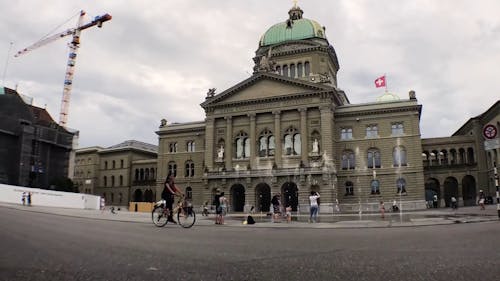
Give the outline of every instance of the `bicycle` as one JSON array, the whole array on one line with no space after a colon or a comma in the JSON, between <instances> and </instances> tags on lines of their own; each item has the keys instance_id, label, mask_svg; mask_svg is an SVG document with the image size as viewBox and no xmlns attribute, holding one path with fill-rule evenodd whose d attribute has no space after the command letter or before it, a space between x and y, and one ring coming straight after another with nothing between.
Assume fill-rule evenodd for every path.
<instances>
[{"instance_id":1,"label":"bicycle","mask_svg":"<svg viewBox=\"0 0 500 281\"><path fill-rule=\"evenodd\" d=\"M173 208L173 214L177 214L177 222L181 227L185 228L189 228L193 226L196 220L196 215L191 203L185 199L185 196L181 196L177 203L176 207ZM166 200L161 200L156 202L152 211L152 218L153 222L157 227L161 227L165 226L168 222L168 218L170 214L170 210L166 208Z\"/></svg>"}]
</instances>

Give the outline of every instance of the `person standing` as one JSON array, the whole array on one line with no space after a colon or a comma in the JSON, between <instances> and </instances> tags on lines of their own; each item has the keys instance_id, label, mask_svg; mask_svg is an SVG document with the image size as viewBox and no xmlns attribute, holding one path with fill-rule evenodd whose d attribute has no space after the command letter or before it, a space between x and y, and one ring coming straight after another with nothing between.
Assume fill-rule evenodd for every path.
<instances>
[{"instance_id":1,"label":"person standing","mask_svg":"<svg viewBox=\"0 0 500 281\"><path fill-rule=\"evenodd\" d=\"M289 204L285 209L285 211L287 223L290 223L292 219L292 208Z\"/></svg>"},{"instance_id":2,"label":"person standing","mask_svg":"<svg viewBox=\"0 0 500 281\"><path fill-rule=\"evenodd\" d=\"M214 202L213 202L215 206L215 214L216 212L215 224L220 224L222 211L220 207L220 200L221 195L219 190L217 190L215 195L214 198Z\"/></svg>"},{"instance_id":3,"label":"person standing","mask_svg":"<svg viewBox=\"0 0 500 281\"><path fill-rule=\"evenodd\" d=\"M384 219L385 219L385 205L383 201L380 201L379 208L380 208L381 218Z\"/></svg>"},{"instance_id":4,"label":"person standing","mask_svg":"<svg viewBox=\"0 0 500 281\"><path fill-rule=\"evenodd\" d=\"M170 173L169 173L164 183L164 187L163 191L161 195L162 199L166 201L166 208L170 211L168 216L167 221L174 223L176 223L173 218L173 209L174 197L175 195L182 196L182 192L181 191L175 184L174 180L174 176Z\"/></svg>"},{"instance_id":5,"label":"person standing","mask_svg":"<svg viewBox=\"0 0 500 281\"><path fill-rule=\"evenodd\" d=\"M452 195L450 202L451 200L451 205L452 209L457 209L458 205L457 207L457 199L453 196Z\"/></svg>"},{"instance_id":6,"label":"person standing","mask_svg":"<svg viewBox=\"0 0 500 281\"><path fill-rule=\"evenodd\" d=\"M26 205L26 192L23 192L22 195L22 202L23 206Z\"/></svg>"},{"instance_id":7,"label":"person standing","mask_svg":"<svg viewBox=\"0 0 500 281\"><path fill-rule=\"evenodd\" d=\"M479 201L478 201L480 208L480 210L485 210L485 195L483 191L484 190L480 190L479 195Z\"/></svg>"},{"instance_id":8,"label":"person standing","mask_svg":"<svg viewBox=\"0 0 500 281\"><path fill-rule=\"evenodd\" d=\"M438 198L437 194L434 194L433 197L433 208L438 208Z\"/></svg>"},{"instance_id":9,"label":"person standing","mask_svg":"<svg viewBox=\"0 0 500 281\"><path fill-rule=\"evenodd\" d=\"M281 203L280 196L279 194L275 194L272 199L271 201L273 208L273 222L277 223L280 222L281 212Z\"/></svg>"},{"instance_id":10,"label":"person standing","mask_svg":"<svg viewBox=\"0 0 500 281\"><path fill-rule=\"evenodd\" d=\"M27 197L27 205L30 206L31 206L32 200L32 192L28 192Z\"/></svg>"},{"instance_id":11,"label":"person standing","mask_svg":"<svg viewBox=\"0 0 500 281\"><path fill-rule=\"evenodd\" d=\"M219 207L221 212L220 213L220 217L219 224L223 225L224 223L224 216L226 215L227 211L227 207L228 203L227 199L224 195L224 192L222 192L220 198L219 196L219 200L220 206Z\"/></svg>"},{"instance_id":12,"label":"person standing","mask_svg":"<svg viewBox=\"0 0 500 281\"><path fill-rule=\"evenodd\" d=\"M319 193L314 191L311 191L311 195L309 196L310 206L310 217L309 222L317 223L315 222L317 222L318 206L319 208L318 201L318 200L320 197Z\"/></svg>"}]
</instances>

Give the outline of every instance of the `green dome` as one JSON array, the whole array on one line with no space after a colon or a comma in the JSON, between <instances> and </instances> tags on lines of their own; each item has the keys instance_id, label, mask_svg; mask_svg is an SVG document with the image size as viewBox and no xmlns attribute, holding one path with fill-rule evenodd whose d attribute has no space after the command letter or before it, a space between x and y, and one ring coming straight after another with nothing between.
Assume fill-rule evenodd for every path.
<instances>
[{"instance_id":1,"label":"green dome","mask_svg":"<svg viewBox=\"0 0 500 281\"><path fill-rule=\"evenodd\" d=\"M303 11L298 7L294 6L289 12L290 17L287 21L276 24L270 27L261 38L259 46L265 46L277 44L288 41L315 38L319 38L326 39L323 28L318 22L310 19L302 18Z\"/></svg>"},{"instance_id":2,"label":"green dome","mask_svg":"<svg viewBox=\"0 0 500 281\"><path fill-rule=\"evenodd\" d=\"M387 92L386 91L383 95L377 98L377 102L387 102L398 101L400 100L399 96L398 96L395 94Z\"/></svg>"}]
</instances>

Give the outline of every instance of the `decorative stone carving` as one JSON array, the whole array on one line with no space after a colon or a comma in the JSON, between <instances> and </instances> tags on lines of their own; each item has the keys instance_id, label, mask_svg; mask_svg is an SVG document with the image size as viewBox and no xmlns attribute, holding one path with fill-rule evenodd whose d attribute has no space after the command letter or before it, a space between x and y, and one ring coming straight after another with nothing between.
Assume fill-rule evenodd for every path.
<instances>
[{"instance_id":1,"label":"decorative stone carving","mask_svg":"<svg viewBox=\"0 0 500 281\"><path fill-rule=\"evenodd\" d=\"M207 98L206 96L207 100L209 98L213 98L215 96L216 88L212 88L208 89L207 94Z\"/></svg>"},{"instance_id":2,"label":"decorative stone carving","mask_svg":"<svg viewBox=\"0 0 500 281\"><path fill-rule=\"evenodd\" d=\"M167 120L165 119L161 119L160 124L160 128L162 128L166 126L167 124Z\"/></svg>"}]
</instances>

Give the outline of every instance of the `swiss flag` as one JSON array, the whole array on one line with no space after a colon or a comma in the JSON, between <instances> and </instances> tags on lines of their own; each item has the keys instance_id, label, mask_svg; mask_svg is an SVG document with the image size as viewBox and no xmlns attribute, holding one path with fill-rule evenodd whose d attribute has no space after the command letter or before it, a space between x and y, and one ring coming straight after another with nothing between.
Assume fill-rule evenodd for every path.
<instances>
[{"instance_id":1,"label":"swiss flag","mask_svg":"<svg viewBox=\"0 0 500 281\"><path fill-rule=\"evenodd\" d=\"M383 87L387 86L386 85L386 79L385 75L383 76L382 76L378 78L374 81L376 88Z\"/></svg>"}]
</instances>

